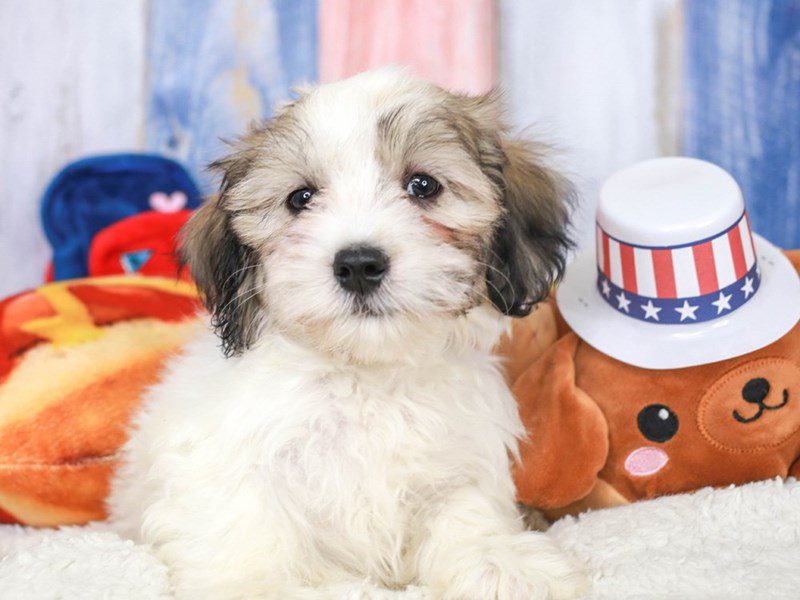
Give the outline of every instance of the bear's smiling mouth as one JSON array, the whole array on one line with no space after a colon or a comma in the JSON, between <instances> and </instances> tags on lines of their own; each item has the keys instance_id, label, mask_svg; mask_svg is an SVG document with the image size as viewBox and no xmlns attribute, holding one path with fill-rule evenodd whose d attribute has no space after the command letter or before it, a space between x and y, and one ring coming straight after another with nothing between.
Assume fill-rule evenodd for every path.
<instances>
[{"instance_id":1,"label":"bear's smiling mouth","mask_svg":"<svg viewBox=\"0 0 800 600\"><path fill-rule=\"evenodd\" d=\"M779 404L772 406L765 404L763 400L756 402L758 409L754 415L750 417L744 417L739 413L737 409L733 410L732 414L735 420L744 424L751 423L760 419L765 411L777 410L787 405L789 399L788 396L788 389L784 389L782 394L783 398Z\"/></svg>"}]
</instances>

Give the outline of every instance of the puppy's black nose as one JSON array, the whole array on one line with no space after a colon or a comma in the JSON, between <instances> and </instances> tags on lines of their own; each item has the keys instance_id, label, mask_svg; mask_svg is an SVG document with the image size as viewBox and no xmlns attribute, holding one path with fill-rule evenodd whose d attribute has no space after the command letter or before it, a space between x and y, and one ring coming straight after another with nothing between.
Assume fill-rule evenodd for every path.
<instances>
[{"instance_id":1,"label":"puppy's black nose","mask_svg":"<svg viewBox=\"0 0 800 600\"><path fill-rule=\"evenodd\" d=\"M742 397L746 402L760 405L770 392L770 385L767 379L763 378L754 378L747 382L742 389Z\"/></svg>"},{"instance_id":2,"label":"puppy's black nose","mask_svg":"<svg viewBox=\"0 0 800 600\"><path fill-rule=\"evenodd\" d=\"M388 269L389 259L381 250L368 246L354 246L338 251L334 258L333 268L334 274L340 285L346 290L363 295L368 294L379 286Z\"/></svg>"}]
</instances>

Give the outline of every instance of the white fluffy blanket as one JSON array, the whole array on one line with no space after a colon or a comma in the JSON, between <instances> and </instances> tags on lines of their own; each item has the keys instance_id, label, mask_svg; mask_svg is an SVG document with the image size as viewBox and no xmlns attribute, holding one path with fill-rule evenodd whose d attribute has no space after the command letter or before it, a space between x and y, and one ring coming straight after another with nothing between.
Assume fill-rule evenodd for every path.
<instances>
[{"instance_id":1,"label":"white fluffy blanket","mask_svg":"<svg viewBox=\"0 0 800 600\"><path fill-rule=\"evenodd\" d=\"M800 482L775 480L720 490L705 489L690 495L675 496L587 514L577 519L561 519L547 533L584 560L593 574L594 588L590 597L616 600L653 598L664 599L733 599L800 598ZM3 600L53 598L170 598L166 567L145 548L124 540L96 525L52 531L8 526L0 527L0 594ZM428 598L423 589L411 589L388 596L404 600ZM369 597L354 590L347 598Z\"/></svg>"}]
</instances>

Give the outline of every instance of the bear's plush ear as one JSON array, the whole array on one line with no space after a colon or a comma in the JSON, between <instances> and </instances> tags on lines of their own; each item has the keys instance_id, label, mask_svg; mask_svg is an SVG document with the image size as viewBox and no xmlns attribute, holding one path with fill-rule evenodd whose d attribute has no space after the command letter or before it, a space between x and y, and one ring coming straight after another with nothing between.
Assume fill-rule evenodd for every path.
<instances>
[{"instance_id":1,"label":"bear's plush ear","mask_svg":"<svg viewBox=\"0 0 800 600\"><path fill-rule=\"evenodd\" d=\"M511 332L502 336L495 353L502 358L504 371L509 386L513 386L518 377L556 342L559 336L557 326L557 310L554 299L550 297L545 301L538 304L529 316L511 321Z\"/></svg>"},{"instance_id":2,"label":"bear's plush ear","mask_svg":"<svg viewBox=\"0 0 800 600\"><path fill-rule=\"evenodd\" d=\"M520 415L529 439L520 443L520 457L513 470L518 499L521 503L543 509L555 509L564 507L586 497L598 482L597 475L606 463L609 448L607 423L603 414L593 399L576 385L574 357L580 341L574 333L569 333L552 346L517 378L513 391L519 405Z\"/></svg>"}]
</instances>

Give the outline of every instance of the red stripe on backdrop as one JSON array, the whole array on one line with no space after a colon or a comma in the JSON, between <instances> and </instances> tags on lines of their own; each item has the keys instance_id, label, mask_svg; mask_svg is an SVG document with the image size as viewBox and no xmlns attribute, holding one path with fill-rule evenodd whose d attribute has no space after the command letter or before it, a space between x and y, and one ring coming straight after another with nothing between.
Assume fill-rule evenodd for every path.
<instances>
[{"instance_id":1,"label":"red stripe on backdrop","mask_svg":"<svg viewBox=\"0 0 800 600\"><path fill-rule=\"evenodd\" d=\"M729 244L731 249L736 279L738 280L742 278L747 271L745 256L739 227L734 227L727 233Z\"/></svg>"},{"instance_id":2,"label":"red stripe on backdrop","mask_svg":"<svg viewBox=\"0 0 800 600\"><path fill-rule=\"evenodd\" d=\"M490 0L319 0L320 31L319 48L320 79L324 82L338 80L365 70L392 63L409 64L413 73L449 89L476 94L486 92L496 85L496 18L494 2Z\"/></svg>"},{"instance_id":3,"label":"red stripe on backdrop","mask_svg":"<svg viewBox=\"0 0 800 600\"><path fill-rule=\"evenodd\" d=\"M693 246L692 248L697 275L700 293L702 295L714 292L719 289L715 263L714 259L712 241L707 242Z\"/></svg>"},{"instance_id":4,"label":"red stripe on backdrop","mask_svg":"<svg viewBox=\"0 0 800 600\"><path fill-rule=\"evenodd\" d=\"M653 262L654 273L656 282L657 296L660 298L676 298L676 287L672 255L672 251L667 249L655 249L651 251Z\"/></svg>"},{"instance_id":5,"label":"red stripe on backdrop","mask_svg":"<svg viewBox=\"0 0 800 600\"><path fill-rule=\"evenodd\" d=\"M604 232L602 232L603 254L604 261L603 266L603 272L606 278L610 279L611 275L610 266L610 244L608 235Z\"/></svg>"},{"instance_id":6,"label":"red stripe on backdrop","mask_svg":"<svg viewBox=\"0 0 800 600\"><path fill-rule=\"evenodd\" d=\"M624 289L632 293L638 293L635 266L634 251L633 247L623 244L619 244L623 281L623 285Z\"/></svg>"}]
</instances>

